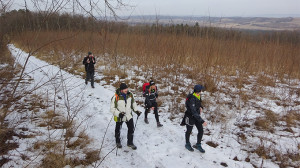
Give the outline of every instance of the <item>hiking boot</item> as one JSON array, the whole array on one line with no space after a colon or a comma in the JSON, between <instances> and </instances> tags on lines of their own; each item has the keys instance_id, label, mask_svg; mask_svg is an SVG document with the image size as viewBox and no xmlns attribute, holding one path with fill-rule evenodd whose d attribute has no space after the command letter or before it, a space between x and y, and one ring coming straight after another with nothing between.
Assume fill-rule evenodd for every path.
<instances>
[{"instance_id":1,"label":"hiking boot","mask_svg":"<svg viewBox=\"0 0 300 168\"><path fill-rule=\"evenodd\" d=\"M88 83L86 80L85 82L86 86Z\"/></svg>"},{"instance_id":2,"label":"hiking boot","mask_svg":"<svg viewBox=\"0 0 300 168\"><path fill-rule=\"evenodd\" d=\"M90 87L94 88L96 87L92 86Z\"/></svg>"},{"instance_id":3,"label":"hiking boot","mask_svg":"<svg viewBox=\"0 0 300 168\"><path fill-rule=\"evenodd\" d=\"M144 121L146 124L149 124L149 122L147 118L145 118Z\"/></svg>"},{"instance_id":4,"label":"hiking boot","mask_svg":"<svg viewBox=\"0 0 300 168\"><path fill-rule=\"evenodd\" d=\"M116 143L117 148L122 148L122 147L121 143Z\"/></svg>"},{"instance_id":5,"label":"hiking boot","mask_svg":"<svg viewBox=\"0 0 300 168\"><path fill-rule=\"evenodd\" d=\"M157 127L162 127L163 125L159 122L157 122Z\"/></svg>"},{"instance_id":6,"label":"hiking boot","mask_svg":"<svg viewBox=\"0 0 300 168\"><path fill-rule=\"evenodd\" d=\"M134 150L138 149L137 148L134 144L128 144L126 145Z\"/></svg>"},{"instance_id":7,"label":"hiking boot","mask_svg":"<svg viewBox=\"0 0 300 168\"><path fill-rule=\"evenodd\" d=\"M192 152L195 150L192 148L190 143L186 143L185 148Z\"/></svg>"},{"instance_id":8,"label":"hiking boot","mask_svg":"<svg viewBox=\"0 0 300 168\"><path fill-rule=\"evenodd\" d=\"M200 143L199 145L198 143L192 146L201 152L201 153L205 153L205 151L202 147Z\"/></svg>"}]
</instances>

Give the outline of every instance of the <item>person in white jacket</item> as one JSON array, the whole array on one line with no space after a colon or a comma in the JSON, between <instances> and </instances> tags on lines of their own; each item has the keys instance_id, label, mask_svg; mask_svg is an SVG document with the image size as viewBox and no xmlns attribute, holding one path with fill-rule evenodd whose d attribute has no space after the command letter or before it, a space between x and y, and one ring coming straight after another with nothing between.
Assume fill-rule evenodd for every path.
<instances>
[{"instance_id":1,"label":"person in white jacket","mask_svg":"<svg viewBox=\"0 0 300 168\"><path fill-rule=\"evenodd\" d=\"M139 117L141 114L141 112L137 110L137 105L135 101L132 93L128 91L128 87L125 83L121 83L119 88L116 91L115 95L112 97L110 110L113 115L114 115L114 120L116 121L115 134L117 148L122 148L120 137L120 130L122 126L123 122L125 122L128 128L127 141L127 146L131 147L134 151L138 148L133 144L134 126L132 111L136 113Z\"/></svg>"}]
</instances>

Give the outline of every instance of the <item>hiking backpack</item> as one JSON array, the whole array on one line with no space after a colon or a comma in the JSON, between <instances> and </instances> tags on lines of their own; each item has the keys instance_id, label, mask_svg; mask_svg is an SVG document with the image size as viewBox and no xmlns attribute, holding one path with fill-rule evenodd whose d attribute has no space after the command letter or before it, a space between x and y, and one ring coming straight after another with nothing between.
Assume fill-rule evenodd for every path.
<instances>
[{"instance_id":1,"label":"hiking backpack","mask_svg":"<svg viewBox=\"0 0 300 168\"><path fill-rule=\"evenodd\" d=\"M142 87L143 87L143 95L144 97L145 93L147 86L151 85L150 84L149 81L148 83L144 83Z\"/></svg>"},{"instance_id":2,"label":"hiking backpack","mask_svg":"<svg viewBox=\"0 0 300 168\"><path fill-rule=\"evenodd\" d=\"M189 102L190 104L189 100L192 98L193 94L188 94L188 95L185 102L186 107L188 107Z\"/></svg>"}]
</instances>

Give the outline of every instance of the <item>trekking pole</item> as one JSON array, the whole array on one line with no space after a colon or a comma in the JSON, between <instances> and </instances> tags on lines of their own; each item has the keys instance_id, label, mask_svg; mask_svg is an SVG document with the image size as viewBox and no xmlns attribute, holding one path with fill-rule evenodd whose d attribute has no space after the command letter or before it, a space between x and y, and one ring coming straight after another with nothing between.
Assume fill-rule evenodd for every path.
<instances>
[{"instance_id":1,"label":"trekking pole","mask_svg":"<svg viewBox=\"0 0 300 168\"><path fill-rule=\"evenodd\" d=\"M121 133L121 130L120 132L120 144L122 142ZM117 147L116 151L116 155L117 157L118 150L119 148L116 146ZM122 129L122 125L121 124L120 130Z\"/></svg>"},{"instance_id":2,"label":"trekking pole","mask_svg":"<svg viewBox=\"0 0 300 168\"><path fill-rule=\"evenodd\" d=\"M117 157L118 149L119 149L116 145L116 155ZM120 138L120 142L122 142L122 138Z\"/></svg>"},{"instance_id":3,"label":"trekking pole","mask_svg":"<svg viewBox=\"0 0 300 168\"><path fill-rule=\"evenodd\" d=\"M135 131L137 123L139 116L138 114L137 116L136 123L135 124L134 131Z\"/></svg>"},{"instance_id":4,"label":"trekking pole","mask_svg":"<svg viewBox=\"0 0 300 168\"><path fill-rule=\"evenodd\" d=\"M120 144L122 142L121 133L122 125L121 123L120 129L119 133L120 131ZM116 153L116 157L118 152L118 148L117 146ZM122 122L124 115L121 120L121 122Z\"/></svg>"}]
</instances>

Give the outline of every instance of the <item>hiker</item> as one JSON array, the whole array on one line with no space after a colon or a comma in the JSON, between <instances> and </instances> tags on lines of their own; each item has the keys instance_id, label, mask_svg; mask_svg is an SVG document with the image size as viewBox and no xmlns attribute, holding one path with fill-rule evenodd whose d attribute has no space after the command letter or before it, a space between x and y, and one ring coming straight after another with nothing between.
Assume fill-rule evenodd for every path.
<instances>
[{"instance_id":1,"label":"hiker","mask_svg":"<svg viewBox=\"0 0 300 168\"><path fill-rule=\"evenodd\" d=\"M145 100L145 116L144 120L146 124L149 124L148 118L147 117L150 110L150 109L154 111L155 117L157 123L157 127L161 127L163 126L159 121L158 109L158 105L156 101L157 96L158 98L157 88L154 81L151 80L149 83L150 84L146 86L144 94Z\"/></svg>"},{"instance_id":2,"label":"hiker","mask_svg":"<svg viewBox=\"0 0 300 168\"><path fill-rule=\"evenodd\" d=\"M92 52L89 51L87 56L83 58L83 64L85 65L86 77L85 82L86 86L88 84L88 80L91 80L91 87L94 88L94 69L95 71L94 65L96 62L95 58L92 53Z\"/></svg>"},{"instance_id":3,"label":"hiker","mask_svg":"<svg viewBox=\"0 0 300 168\"><path fill-rule=\"evenodd\" d=\"M186 129L185 137L186 143L185 147L190 151L194 151L194 150L191 146L190 140L190 136L193 128L193 125L196 125L197 130L198 128L197 142L193 147L197 149L202 153L206 153L205 152L201 145L201 141L203 136L203 126L207 126L207 123L202 119L200 115L203 110L203 108L201 104L201 94L200 96L201 91L205 88L201 85L195 85L193 94L189 94L187 97L186 102L186 111L182 122L181 125L186 125L187 131Z\"/></svg>"},{"instance_id":4,"label":"hiker","mask_svg":"<svg viewBox=\"0 0 300 168\"><path fill-rule=\"evenodd\" d=\"M122 148L120 136L120 131L122 127L123 122L125 122L127 126L128 130L127 137L127 146L131 147L134 151L138 148L134 145L133 141L134 131L135 131L132 113L132 111L136 113L139 117L141 114L141 112L137 110L137 105L135 101L132 93L128 91L128 87L125 83L121 83L119 88L116 91L115 95L112 97L110 110L112 114L113 112L114 118L115 122L116 120L115 135L117 148Z\"/></svg>"}]
</instances>

